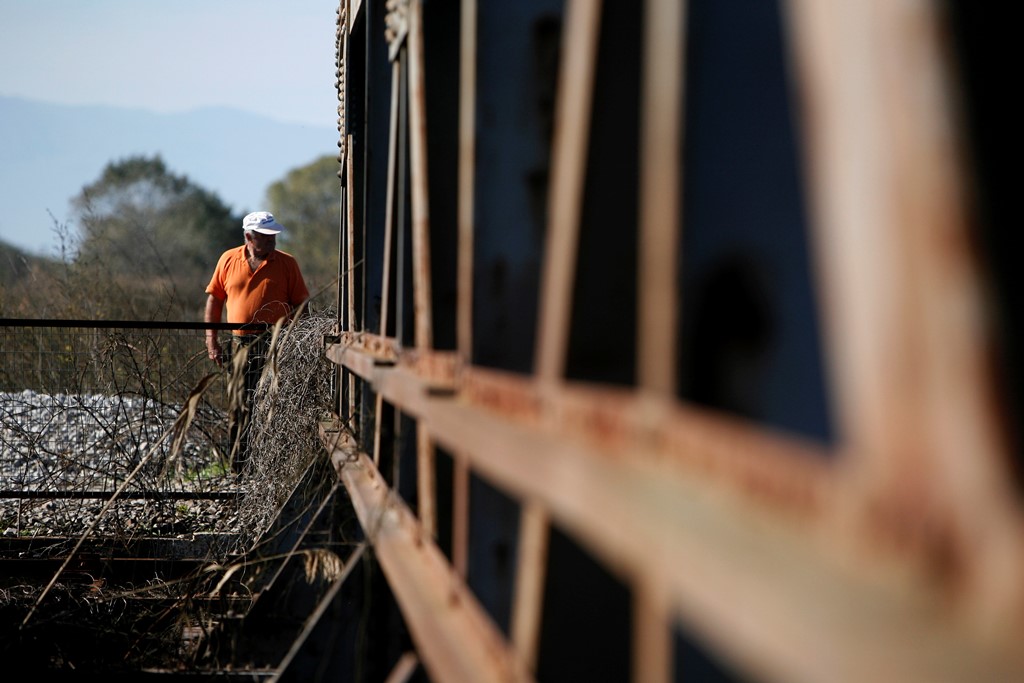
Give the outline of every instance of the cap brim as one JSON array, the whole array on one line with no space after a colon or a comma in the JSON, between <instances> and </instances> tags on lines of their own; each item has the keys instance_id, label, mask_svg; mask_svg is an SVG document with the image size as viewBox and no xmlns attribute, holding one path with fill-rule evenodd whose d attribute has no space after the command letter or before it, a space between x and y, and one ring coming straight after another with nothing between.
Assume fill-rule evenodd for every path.
<instances>
[{"instance_id":1,"label":"cap brim","mask_svg":"<svg viewBox=\"0 0 1024 683\"><path fill-rule=\"evenodd\" d=\"M280 233L283 229L259 228L253 228L248 231L255 232L267 235L275 235Z\"/></svg>"}]
</instances>

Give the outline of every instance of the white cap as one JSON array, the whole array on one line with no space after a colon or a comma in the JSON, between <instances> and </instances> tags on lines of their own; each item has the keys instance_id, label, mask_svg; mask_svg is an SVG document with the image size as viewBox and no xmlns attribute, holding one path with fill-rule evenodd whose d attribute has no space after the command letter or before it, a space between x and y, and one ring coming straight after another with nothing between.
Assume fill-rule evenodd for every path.
<instances>
[{"instance_id":1,"label":"white cap","mask_svg":"<svg viewBox=\"0 0 1024 683\"><path fill-rule=\"evenodd\" d=\"M271 212L259 211L246 215L243 220L243 230L247 232L252 231L268 235L275 235L283 231L285 227L277 222Z\"/></svg>"}]
</instances>

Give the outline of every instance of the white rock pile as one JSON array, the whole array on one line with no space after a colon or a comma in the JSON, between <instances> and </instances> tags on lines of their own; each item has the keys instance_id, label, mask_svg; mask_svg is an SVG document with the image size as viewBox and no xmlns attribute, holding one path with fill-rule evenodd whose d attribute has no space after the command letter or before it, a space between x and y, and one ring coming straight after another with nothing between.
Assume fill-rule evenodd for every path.
<instances>
[{"instance_id":1,"label":"white rock pile","mask_svg":"<svg viewBox=\"0 0 1024 683\"><path fill-rule=\"evenodd\" d=\"M223 472L223 458L216 434L223 434L223 424L195 424L187 434L178 458L171 462L172 428L180 408L137 396L56 394L48 395L26 390L21 392L0 392L0 491L9 492L0 495L0 532L6 536L27 535L73 535L84 531L104 505L104 499L60 498L43 499L14 496L11 492L34 491L78 492L83 491L111 492L118 489L143 462L125 491L207 491L229 487L233 480ZM212 500L143 500L126 498L106 512L97 528L98 533L181 534L212 527L224 521L223 506ZM213 415L208 420L223 421L223 416Z\"/></svg>"}]
</instances>

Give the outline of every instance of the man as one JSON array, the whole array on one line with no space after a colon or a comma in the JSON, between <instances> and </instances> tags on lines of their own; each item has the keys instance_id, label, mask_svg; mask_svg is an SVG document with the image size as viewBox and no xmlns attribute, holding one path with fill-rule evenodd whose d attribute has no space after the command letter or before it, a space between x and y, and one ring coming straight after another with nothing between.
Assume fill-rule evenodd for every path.
<instances>
[{"instance_id":1,"label":"man","mask_svg":"<svg viewBox=\"0 0 1024 683\"><path fill-rule=\"evenodd\" d=\"M260 323L272 325L282 318L289 318L308 297L309 293L297 262L290 254L276 250L276 236L286 229L268 211L249 213L243 220L244 245L222 253L206 291L208 295L205 311L205 323L219 323L226 303L228 323ZM244 400L231 414L229 428L233 454L232 467L239 475L248 457L248 421L253 393L261 373L267 345L267 335L257 330L233 330L231 345L226 352L220 343L217 330L207 330L206 341L209 358L221 366L229 357L230 351L243 347L248 351L244 374Z\"/></svg>"}]
</instances>

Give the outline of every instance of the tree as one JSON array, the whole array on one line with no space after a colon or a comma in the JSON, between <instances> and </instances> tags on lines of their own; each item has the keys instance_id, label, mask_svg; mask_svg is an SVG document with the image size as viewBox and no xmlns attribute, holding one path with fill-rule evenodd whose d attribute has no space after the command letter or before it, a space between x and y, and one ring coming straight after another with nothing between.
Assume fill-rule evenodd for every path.
<instances>
[{"instance_id":1,"label":"tree","mask_svg":"<svg viewBox=\"0 0 1024 683\"><path fill-rule=\"evenodd\" d=\"M294 256L299 262L312 294L334 282L338 275L340 239L340 186L337 174L338 164L336 157L325 155L304 166L291 170L283 179L272 184L266 191L269 210L288 229L282 235L280 247ZM331 297L332 288L327 287L328 304L336 303L336 297Z\"/></svg>"},{"instance_id":2,"label":"tree","mask_svg":"<svg viewBox=\"0 0 1024 683\"><path fill-rule=\"evenodd\" d=\"M189 316L201 303L201 293L217 259L223 251L240 243L240 217L233 216L229 208L214 194L193 183L186 177L171 173L160 157L137 156L109 163L98 180L84 187L72 203L80 230L74 266L81 272L95 276L100 293L118 297L128 304L123 312L139 318Z\"/></svg>"}]
</instances>

